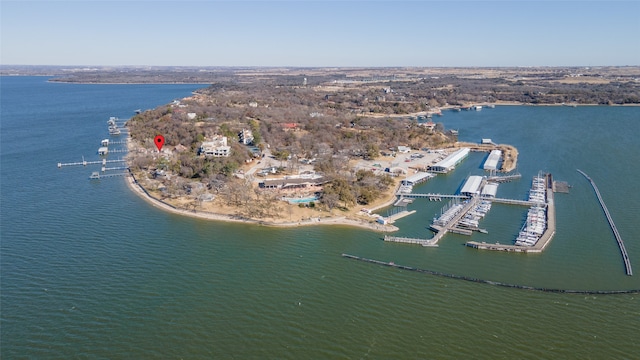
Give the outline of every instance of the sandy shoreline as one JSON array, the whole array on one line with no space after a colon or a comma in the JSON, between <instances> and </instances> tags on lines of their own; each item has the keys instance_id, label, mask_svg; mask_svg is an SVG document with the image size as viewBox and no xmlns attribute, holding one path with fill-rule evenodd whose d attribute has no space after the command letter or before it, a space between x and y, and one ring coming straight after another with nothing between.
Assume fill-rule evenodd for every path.
<instances>
[{"instance_id":1,"label":"sandy shoreline","mask_svg":"<svg viewBox=\"0 0 640 360\"><path fill-rule=\"evenodd\" d=\"M230 222L247 223L266 226L277 227L291 227L321 225L336 225L353 226L381 232L393 232L400 229L392 225L384 225L372 222L350 219L344 216L336 217L316 217L306 220L291 222L273 222L247 218L243 218L235 216L194 210L190 210L177 208L152 197L144 191L141 185L140 185L131 174L125 180L130 190L155 207L165 211L180 215L209 220ZM379 208L394 204L395 196L389 201L375 208Z\"/></svg>"}]
</instances>

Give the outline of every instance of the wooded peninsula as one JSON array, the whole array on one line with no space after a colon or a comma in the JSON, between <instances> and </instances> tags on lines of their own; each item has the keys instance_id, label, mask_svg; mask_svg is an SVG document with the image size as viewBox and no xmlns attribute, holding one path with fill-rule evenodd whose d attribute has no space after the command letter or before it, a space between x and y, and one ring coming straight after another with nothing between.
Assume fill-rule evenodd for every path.
<instances>
[{"instance_id":1,"label":"wooded peninsula","mask_svg":"<svg viewBox=\"0 0 640 360\"><path fill-rule=\"evenodd\" d=\"M154 109L139 112L125 123L129 130L129 166L138 183L150 196L178 209L270 223L296 223L337 216L375 223L375 219L367 218L371 209L389 204L395 197L399 180L414 173L429 170L429 166L462 146L457 141L457 132L437 121L443 109L466 110L505 104L546 105L638 105L640 101L640 67L548 68L176 68L61 69L57 68L13 68L2 66L2 74L56 75L50 81L93 83L196 83L211 84L188 97ZM495 145L504 151L503 166L515 166L517 151L512 147ZM167 140L161 152L157 150L153 141L159 133Z\"/></svg>"}]
</instances>

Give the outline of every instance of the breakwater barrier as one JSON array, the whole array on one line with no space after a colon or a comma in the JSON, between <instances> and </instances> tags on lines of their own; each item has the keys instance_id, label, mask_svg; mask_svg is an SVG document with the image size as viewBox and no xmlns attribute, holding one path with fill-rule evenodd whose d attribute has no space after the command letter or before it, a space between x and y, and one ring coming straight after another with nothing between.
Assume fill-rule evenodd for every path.
<instances>
[{"instance_id":1,"label":"breakwater barrier","mask_svg":"<svg viewBox=\"0 0 640 360\"><path fill-rule=\"evenodd\" d=\"M590 183L592 187L595 192L599 202L604 212L611 229L618 244L625 266L626 273L629 277L633 274L629 258L624 243L610 214L607 208L595 183L587 174L580 170L576 169L579 173L583 175Z\"/></svg>"},{"instance_id":2,"label":"breakwater barrier","mask_svg":"<svg viewBox=\"0 0 640 360\"><path fill-rule=\"evenodd\" d=\"M385 266L392 267L404 270L418 272L442 277L473 282L509 288L534 291L553 293L582 294L593 295L635 294L640 293L640 289L618 290L583 290L561 289L547 288L513 284L475 278L466 276L451 274L430 270L411 267L394 263L395 262L386 262L343 253L342 257L349 259Z\"/></svg>"}]
</instances>

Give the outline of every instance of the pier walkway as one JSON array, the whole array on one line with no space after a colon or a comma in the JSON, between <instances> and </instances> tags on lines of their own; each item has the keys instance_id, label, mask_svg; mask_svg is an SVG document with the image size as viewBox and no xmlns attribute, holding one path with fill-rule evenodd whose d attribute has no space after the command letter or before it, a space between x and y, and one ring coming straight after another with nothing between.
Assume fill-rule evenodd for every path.
<instances>
[{"instance_id":1,"label":"pier walkway","mask_svg":"<svg viewBox=\"0 0 640 360\"><path fill-rule=\"evenodd\" d=\"M491 176L487 178L487 181L494 182L498 182L500 183L505 182L509 182L513 180L521 178L521 174L512 174L514 175L496 176Z\"/></svg>"},{"instance_id":2,"label":"pier walkway","mask_svg":"<svg viewBox=\"0 0 640 360\"><path fill-rule=\"evenodd\" d=\"M445 226L430 225L430 229L436 232L432 238L428 239L424 239L401 237L385 236L383 241L423 245L426 247L437 247L440 239L448 232L456 233L466 235L471 235L471 230L457 228L455 226L460 220L472 207L476 205L479 198L474 196L451 220L449 220Z\"/></svg>"},{"instance_id":3,"label":"pier walkway","mask_svg":"<svg viewBox=\"0 0 640 360\"><path fill-rule=\"evenodd\" d=\"M398 193L397 196L402 196L406 198L440 198L438 199L446 198L450 198L467 199L470 197L463 195L451 195L447 194L427 193L410 193L404 194Z\"/></svg>"},{"instance_id":4,"label":"pier walkway","mask_svg":"<svg viewBox=\"0 0 640 360\"><path fill-rule=\"evenodd\" d=\"M601 206L604 212L610 226L618 244L625 266L627 275L632 277L632 270L629 258L623 241L611 216L594 181L585 173L577 168L577 171L585 177L589 181L595 192Z\"/></svg>"},{"instance_id":5,"label":"pier walkway","mask_svg":"<svg viewBox=\"0 0 640 360\"><path fill-rule=\"evenodd\" d=\"M438 200L451 198L462 199L468 199L471 197L464 195L455 195L432 193L415 193L401 194L397 194L397 196L401 196L405 198L421 198L438 199ZM533 206L535 205L544 206L544 203L535 202L526 200L517 200L513 199L499 198L484 197L481 199L497 203L517 205L526 206Z\"/></svg>"},{"instance_id":6,"label":"pier walkway","mask_svg":"<svg viewBox=\"0 0 640 360\"><path fill-rule=\"evenodd\" d=\"M116 173L106 174L101 174L98 172L94 172L90 175L89 179L92 180L97 180L109 178L129 175L129 172Z\"/></svg>"},{"instance_id":7,"label":"pier walkway","mask_svg":"<svg viewBox=\"0 0 640 360\"><path fill-rule=\"evenodd\" d=\"M104 166L108 163L124 162L127 161L123 159L111 160L104 159L97 161L85 161L84 158L82 162L61 163L60 161L57 165L58 168L69 166L77 166L81 165L84 166L97 164L101 164Z\"/></svg>"},{"instance_id":8,"label":"pier walkway","mask_svg":"<svg viewBox=\"0 0 640 360\"><path fill-rule=\"evenodd\" d=\"M474 196L470 199L458 213L444 226L431 225L430 229L437 232L431 240L435 245L447 232L452 231L450 232L466 235L470 235L470 233L466 233L463 229L456 228L455 226L468 211L477 204L479 198Z\"/></svg>"},{"instance_id":9,"label":"pier walkway","mask_svg":"<svg viewBox=\"0 0 640 360\"><path fill-rule=\"evenodd\" d=\"M537 202L525 200L520 200L501 198L484 198L484 201L485 200L497 203L516 205L529 206L543 206L546 205L542 202Z\"/></svg>"},{"instance_id":10,"label":"pier walkway","mask_svg":"<svg viewBox=\"0 0 640 360\"><path fill-rule=\"evenodd\" d=\"M416 238L398 237L391 236L385 235L384 237L384 241L391 242L414 244L421 245L427 247L436 247L438 246L436 242L432 241L432 239L420 239Z\"/></svg>"}]
</instances>

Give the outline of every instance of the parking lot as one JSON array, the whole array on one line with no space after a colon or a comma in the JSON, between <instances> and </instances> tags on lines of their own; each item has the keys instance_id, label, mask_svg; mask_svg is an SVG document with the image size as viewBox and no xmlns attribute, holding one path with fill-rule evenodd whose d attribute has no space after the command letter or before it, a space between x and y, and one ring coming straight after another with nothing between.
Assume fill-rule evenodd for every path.
<instances>
[{"instance_id":1,"label":"parking lot","mask_svg":"<svg viewBox=\"0 0 640 360\"><path fill-rule=\"evenodd\" d=\"M395 156L388 156L380 157L374 160L359 160L356 165L357 170L364 169L373 171L377 174L386 172L400 174L412 174L418 171L426 171L429 166L445 158L448 154L441 150L428 151L426 150L413 150L407 153L396 153Z\"/></svg>"}]
</instances>

